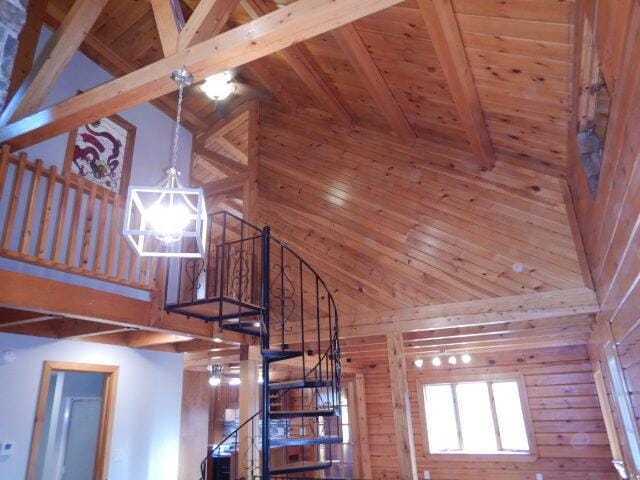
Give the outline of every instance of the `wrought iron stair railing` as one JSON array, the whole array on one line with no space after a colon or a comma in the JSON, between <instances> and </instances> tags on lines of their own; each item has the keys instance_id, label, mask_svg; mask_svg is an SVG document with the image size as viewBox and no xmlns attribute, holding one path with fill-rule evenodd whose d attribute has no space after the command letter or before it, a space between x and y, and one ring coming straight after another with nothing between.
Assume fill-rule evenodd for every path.
<instances>
[{"instance_id":1,"label":"wrought iron stair railing","mask_svg":"<svg viewBox=\"0 0 640 480\"><path fill-rule=\"evenodd\" d=\"M222 329L260 338L263 380L261 410L248 419L210 453L214 457L222 451L226 442L237 450L239 436L243 429L260 432L258 441L250 434L251 442L260 445L260 460L241 458L238 467L219 477L227 479L253 478L270 479L331 468L334 461L334 445L342 442L340 414L341 386L341 367L337 308L329 288L313 268L284 243L271 236L269 227L260 229L227 212L219 212L209 216L206 259L178 259L169 265L165 304L167 310L208 321L218 321ZM272 371L277 364L286 364L287 369L296 372L295 376L276 382L272 381ZM281 464L272 463L272 456L287 459ZM245 447L244 452L255 456L255 449ZM297 462L288 462L295 457Z\"/></svg>"}]
</instances>

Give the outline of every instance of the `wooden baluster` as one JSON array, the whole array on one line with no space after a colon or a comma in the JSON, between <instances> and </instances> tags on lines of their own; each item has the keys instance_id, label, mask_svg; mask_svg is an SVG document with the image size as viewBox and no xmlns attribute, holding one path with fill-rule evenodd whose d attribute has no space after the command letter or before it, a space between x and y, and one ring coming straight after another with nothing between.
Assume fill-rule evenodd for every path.
<instances>
[{"instance_id":1,"label":"wooden baluster","mask_svg":"<svg viewBox=\"0 0 640 480\"><path fill-rule=\"evenodd\" d=\"M129 247L130 252L131 251L129 267L129 270L127 278L129 283L135 283L137 280L137 272L139 271L138 264L139 257L138 256L133 249Z\"/></svg>"},{"instance_id":2,"label":"wooden baluster","mask_svg":"<svg viewBox=\"0 0 640 480\"><path fill-rule=\"evenodd\" d=\"M123 235L122 237L121 235L120 240L119 257L118 261L117 278L121 280L126 280L127 255L129 248L128 244Z\"/></svg>"},{"instance_id":3,"label":"wooden baluster","mask_svg":"<svg viewBox=\"0 0 640 480\"><path fill-rule=\"evenodd\" d=\"M10 146L5 144L2 148L2 154L0 160L0 197L4 191L7 174L11 156L10 155Z\"/></svg>"},{"instance_id":4,"label":"wooden baluster","mask_svg":"<svg viewBox=\"0 0 640 480\"><path fill-rule=\"evenodd\" d=\"M114 262L118 238L117 234L121 231L121 223L123 216L120 206L120 195L116 193L113 197L111 217L107 256L105 266L105 274L108 276L114 276L117 274Z\"/></svg>"},{"instance_id":5,"label":"wooden baluster","mask_svg":"<svg viewBox=\"0 0 640 480\"><path fill-rule=\"evenodd\" d=\"M37 256L40 258L45 259L46 255L45 255L49 237L49 230L53 205L53 200L57 181L58 179L57 168L55 165L50 167L48 174L49 178L45 198L45 203L38 236L37 249Z\"/></svg>"},{"instance_id":6,"label":"wooden baluster","mask_svg":"<svg viewBox=\"0 0 640 480\"><path fill-rule=\"evenodd\" d=\"M15 226L18 205L21 195L25 169L27 164L26 154L22 153L19 156L19 160L15 178L13 192L11 196L10 203L5 223L6 225L3 241L3 248L9 250L11 247L13 233Z\"/></svg>"},{"instance_id":7,"label":"wooden baluster","mask_svg":"<svg viewBox=\"0 0 640 480\"><path fill-rule=\"evenodd\" d=\"M62 252L62 241L65 230L64 227L67 214L67 210L71 180L69 172L64 175L64 176L60 202L58 213L58 222L57 222L54 240L52 248L52 260L56 263L64 263L64 259L61 258Z\"/></svg>"},{"instance_id":8,"label":"wooden baluster","mask_svg":"<svg viewBox=\"0 0 640 480\"><path fill-rule=\"evenodd\" d=\"M31 186L23 228L20 246L20 253L24 255L28 255L33 231L34 218L36 213L43 167L43 163L41 159L37 159L35 165L35 169L32 177Z\"/></svg>"},{"instance_id":9,"label":"wooden baluster","mask_svg":"<svg viewBox=\"0 0 640 480\"><path fill-rule=\"evenodd\" d=\"M111 192L103 191L101 196L101 200L97 225L96 244L94 255L93 267L93 271L100 274L102 269L102 264L104 244L104 240L107 221L107 209ZM105 271L106 273L106 266Z\"/></svg>"},{"instance_id":10,"label":"wooden baluster","mask_svg":"<svg viewBox=\"0 0 640 480\"><path fill-rule=\"evenodd\" d=\"M80 268L84 270L89 270L89 256L91 248L92 234L93 230L94 216L96 198L98 185L95 183L91 182L90 193L88 205L85 211L85 218L83 238L81 262Z\"/></svg>"},{"instance_id":11,"label":"wooden baluster","mask_svg":"<svg viewBox=\"0 0 640 480\"><path fill-rule=\"evenodd\" d=\"M79 234L78 230L85 188L85 182L83 178L79 177L77 181L77 186L75 202L72 214L72 223L69 232L70 232L66 259L65 263L70 266L75 266L75 252Z\"/></svg>"},{"instance_id":12,"label":"wooden baluster","mask_svg":"<svg viewBox=\"0 0 640 480\"><path fill-rule=\"evenodd\" d=\"M140 260L140 276L138 280L139 283L145 285L147 284L147 275L149 263L149 257L141 257Z\"/></svg>"}]
</instances>

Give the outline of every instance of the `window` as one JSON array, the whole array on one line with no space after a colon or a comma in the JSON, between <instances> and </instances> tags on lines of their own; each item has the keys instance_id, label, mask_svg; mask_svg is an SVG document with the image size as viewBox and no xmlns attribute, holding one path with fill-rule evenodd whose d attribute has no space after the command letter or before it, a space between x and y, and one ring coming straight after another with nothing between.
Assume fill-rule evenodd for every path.
<instances>
[{"instance_id":1,"label":"window","mask_svg":"<svg viewBox=\"0 0 640 480\"><path fill-rule=\"evenodd\" d=\"M424 423L427 435L426 451L433 455L452 454L503 455L507 454L529 456L535 454L523 385L521 377L511 376L510 378L502 377L483 378L482 381L475 380L462 380L449 383L424 383L420 385L422 400Z\"/></svg>"}]
</instances>

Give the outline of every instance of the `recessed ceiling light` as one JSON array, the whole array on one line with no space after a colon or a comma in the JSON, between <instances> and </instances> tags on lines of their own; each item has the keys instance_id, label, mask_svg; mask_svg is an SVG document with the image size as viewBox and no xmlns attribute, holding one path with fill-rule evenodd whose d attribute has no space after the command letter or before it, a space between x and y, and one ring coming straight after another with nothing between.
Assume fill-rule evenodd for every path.
<instances>
[{"instance_id":1,"label":"recessed ceiling light","mask_svg":"<svg viewBox=\"0 0 640 480\"><path fill-rule=\"evenodd\" d=\"M432 359L432 364L437 367L441 365L442 363L441 358L437 356Z\"/></svg>"},{"instance_id":2,"label":"recessed ceiling light","mask_svg":"<svg viewBox=\"0 0 640 480\"><path fill-rule=\"evenodd\" d=\"M470 355L465 353L461 357L462 362L466 364L470 363L471 361L471 357Z\"/></svg>"},{"instance_id":3,"label":"recessed ceiling light","mask_svg":"<svg viewBox=\"0 0 640 480\"><path fill-rule=\"evenodd\" d=\"M448 361L448 363L452 365L456 365L457 363L457 359L455 355L451 355L453 356L449 356Z\"/></svg>"}]
</instances>

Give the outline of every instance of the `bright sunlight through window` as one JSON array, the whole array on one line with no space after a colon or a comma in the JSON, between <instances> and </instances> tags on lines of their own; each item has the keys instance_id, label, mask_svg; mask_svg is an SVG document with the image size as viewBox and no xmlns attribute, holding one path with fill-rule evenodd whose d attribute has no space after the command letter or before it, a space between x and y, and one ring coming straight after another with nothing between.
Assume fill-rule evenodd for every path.
<instances>
[{"instance_id":1,"label":"bright sunlight through window","mask_svg":"<svg viewBox=\"0 0 640 480\"><path fill-rule=\"evenodd\" d=\"M430 454L458 453L469 454L527 454L531 453L518 382L514 380L504 381L463 382L442 384L424 385L424 401L429 450Z\"/></svg>"}]
</instances>

